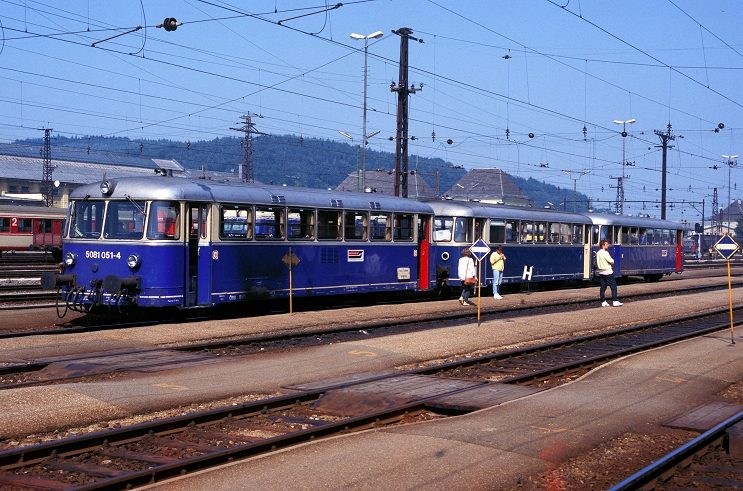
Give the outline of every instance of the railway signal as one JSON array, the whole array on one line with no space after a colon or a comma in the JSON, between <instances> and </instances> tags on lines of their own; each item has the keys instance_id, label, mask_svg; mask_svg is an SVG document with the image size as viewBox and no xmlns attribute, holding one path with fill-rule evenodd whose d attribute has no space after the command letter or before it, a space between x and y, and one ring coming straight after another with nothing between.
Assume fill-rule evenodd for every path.
<instances>
[{"instance_id":1,"label":"railway signal","mask_svg":"<svg viewBox=\"0 0 743 491\"><path fill-rule=\"evenodd\" d=\"M482 239L478 239L469 249L473 256L477 257L478 271L477 277L478 279L477 283L478 301L478 327L480 323L480 308L481 286L481 282L482 260L490 253L491 249Z\"/></svg>"},{"instance_id":2,"label":"railway signal","mask_svg":"<svg viewBox=\"0 0 743 491\"><path fill-rule=\"evenodd\" d=\"M733 311L732 298L731 276L730 269L730 259L740 248L739 244L728 234L724 234L714 246L714 249L727 260L727 271L729 296L731 335L731 344L735 344L734 337Z\"/></svg>"}]
</instances>

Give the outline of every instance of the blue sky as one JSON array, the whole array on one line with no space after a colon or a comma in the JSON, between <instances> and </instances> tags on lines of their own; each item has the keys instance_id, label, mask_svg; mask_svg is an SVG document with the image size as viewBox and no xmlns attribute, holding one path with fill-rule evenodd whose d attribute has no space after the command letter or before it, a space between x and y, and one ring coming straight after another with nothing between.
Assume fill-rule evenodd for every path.
<instances>
[{"instance_id":1,"label":"blue sky","mask_svg":"<svg viewBox=\"0 0 743 491\"><path fill-rule=\"evenodd\" d=\"M614 201L618 179L624 172L625 213L660 215L661 160L660 139L653 131L666 131L670 121L674 137L667 161L667 218L699 222L702 199L709 217L714 187L721 205L743 197L743 166L729 168L722 156L742 153L743 103L740 75L743 68L743 10L736 2L675 0L631 0L623 2L561 0L485 1L368 0L344 2L341 7L315 0L235 2L188 0L50 1L0 0L3 43L0 52L0 142L44 135L38 128L47 127L64 136L102 135L152 139L168 138L184 142L238 135L242 115L250 113L258 131L349 142L340 130L362 141L364 43L348 36L382 31L385 35L368 43L367 133L381 131L369 140L369 149L394 152L396 94L390 91L390 82L397 81L401 38L390 31L408 26L423 43L409 42L409 81L423 88L410 96L410 154L439 158L467 168L500 168L509 173L579 190L597 201ZM172 16L183 24L170 33L156 26ZM625 140L614 120L629 121ZM107 40L140 25L142 29Z\"/></svg>"}]
</instances>

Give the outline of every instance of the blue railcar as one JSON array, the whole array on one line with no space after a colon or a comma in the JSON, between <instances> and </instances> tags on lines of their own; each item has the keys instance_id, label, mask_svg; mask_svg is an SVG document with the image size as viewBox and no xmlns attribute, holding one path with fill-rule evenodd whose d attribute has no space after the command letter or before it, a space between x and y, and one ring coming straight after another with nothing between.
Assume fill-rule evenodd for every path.
<instances>
[{"instance_id":1,"label":"blue railcar","mask_svg":"<svg viewBox=\"0 0 743 491\"><path fill-rule=\"evenodd\" d=\"M435 251L435 267L439 284L445 282L453 286L462 286L457 276L457 265L463 249L468 247L478 239L483 239L493 251L498 244L502 245L506 259L502 283L547 282L553 285L569 280L589 282L592 276L589 237L591 222L586 216L557 210L450 200L439 200L426 202L435 210L433 240ZM478 278L481 286L492 285L493 273L487 256L477 265L480 270Z\"/></svg>"},{"instance_id":2,"label":"blue railcar","mask_svg":"<svg viewBox=\"0 0 743 491\"><path fill-rule=\"evenodd\" d=\"M389 196L241 183L230 183L166 176L114 179L77 188L70 196L69 219L64 241L64 272L43 276L44 288L62 287L68 307L85 311L102 306L177 307L181 309L213 306L224 303L287 297L302 296L429 290L435 283L430 262L428 232L433 210L426 204Z\"/></svg>"},{"instance_id":3,"label":"blue railcar","mask_svg":"<svg viewBox=\"0 0 743 491\"><path fill-rule=\"evenodd\" d=\"M594 254L598 251L600 239L609 239L611 254L614 259L614 275L625 282L629 276L641 276L648 282L659 281L662 276L683 271L683 262L682 243L683 231L680 225L670 221L639 216L635 217L592 213L587 215L592 221L591 245Z\"/></svg>"},{"instance_id":4,"label":"blue railcar","mask_svg":"<svg viewBox=\"0 0 743 491\"><path fill-rule=\"evenodd\" d=\"M509 206L468 201L438 200L428 202L435 211L432 241L435 252L434 263L439 284L462 286L457 276L457 266L462 250L482 238L492 249L501 244L506 256L503 284L537 282L553 287L570 280L584 285L594 277L593 260L600 240L608 237L612 244L612 254L615 259L615 275L624 281L629 276L642 276L647 281L658 281L662 276L683 271L681 248L682 228L674 222L643 217L620 216L596 213L577 214L559 210ZM489 261L483 257L479 278L480 286L491 286L493 275Z\"/></svg>"}]
</instances>

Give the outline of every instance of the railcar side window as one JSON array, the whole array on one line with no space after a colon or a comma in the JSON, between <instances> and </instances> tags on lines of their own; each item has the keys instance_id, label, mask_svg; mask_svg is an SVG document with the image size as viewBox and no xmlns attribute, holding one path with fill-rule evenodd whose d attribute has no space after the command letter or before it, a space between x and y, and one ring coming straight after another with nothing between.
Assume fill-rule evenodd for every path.
<instances>
[{"instance_id":1,"label":"railcar side window","mask_svg":"<svg viewBox=\"0 0 743 491\"><path fill-rule=\"evenodd\" d=\"M5 233L10 232L10 218L4 217L5 218L0 218L0 232L4 232Z\"/></svg>"},{"instance_id":2,"label":"railcar side window","mask_svg":"<svg viewBox=\"0 0 743 491\"><path fill-rule=\"evenodd\" d=\"M413 239L414 216L407 214L393 214L393 240L398 241L412 241Z\"/></svg>"},{"instance_id":3,"label":"railcar side window","mask_svg":"<svg viewBox=\"0 0 743 491\"><path fill-rule=\"evenodd\" d=\"M649 245L653 245L654 243L654 229L647 229L647 244Z\"/></svg>"},{"instance_id":4,"label":"railcar side window","mask_svg":"<svg viewBox=\"0 0 743 491\"><path fill-rule=\"evenodd\" d=\"M580 224L567 225L573 231L572 238L572 244L584 244L584 225Z\"/></svg>"},{"instance_id":5,"label":"railcar side window","mask_svg":"<svg viewBox=\"0 0 743 491\"><path fill-rule=\"evenodd\" d=\"M655 229L655 237L654 244L657 245L662 245L663 234L661 229Z\"/></svg>"},{"instance_id":6,"label":"railcar side window","mask_svg":"<svg viewBox=\"0 0 743 491\"><path fill-rule=\"evenodd\" d=\"M621 237L622 227L618 226L614 226L613 229L613 240L610 242L613 244L622 244ZM607 238L612 237L612 235L609 235L607 231Z\"/></svg>"},{"instance_id":7,"label":"railcar side window","mask_svg":"<svg viewBox=\"0 0 743 491\"><path fill-rule=\"evenodd\" d=\"M507 221L505 228L505 241L508 243L519 243L519 221Z\"/></svg>"},{"instance_id":8,"label":"railcar side window","mask_svg":"<svg viewBox=\"0 0 743 491\"><path fill-rule=\"evenodd\" d=\"M535 225L535 238L537 243L546 243L547 225L545 222L537 222Z\"/></svg>"},{"instance_id":9,"label":"railcar side window","mask_svg":"<svg viewBox=\"0 0 743 491\"><path fill-rule=\"evenodd\" d=\"M669 233L670 245L674 245L677 243L676 238L676 231L674 230L669 230Z\"/></svg>"},{"instance_id":10,"label":"railcar side window","mask_svg":"<svg viewBox=\"0 0 743 491\"><path fill-rule=\"evenodd\" d=\"M288 238L292 240L314 240L314 209L306 209L290 208L288 211Z\"/></svg>"},{"instance_id":11,"label":"railcar side window","mask_svg":"<svg viewBox=\"0 0 743 491\"><path fill-rule=\"evenodd\" d=\"M503 244L506 240L506 226L504 222L497 222L491 221L490 223L489 242L492 244Z\"/></svg>"},{"instance_id":12,"label":"railcar side window","mask_svg":"<svg viewBox=\"0 0 743 491\"><path fill-rule=\"evenodd\" d=\"M391 223L389 214L375 212L371 212L370 221L370 236L371 240L391 240Z\"/></svg>"},{"instance_id":13,"label":"railcar side window","mask_svg":"<svg viewBox=\"0 0 743 491\"><path fill-rule=\"evenodd\" d=\"M622 242L618 241L616 243L624 245L626 245L630 243L629 236L629 227L624 226L626 227L621 227L621 241ZM616 227L617 229L620 227Z\"/></svg>"},{"instance_id":14,"label":"railcar side window","mask_svg":"<svg viewBox=\"0 0 743 491\"><path fill-rule=\"evenodd\" d=\"M550 223L549 226L548 242L551 244L556 244L560 243L560 223Z\"/></svg>"},{"instance_id":15,"label":"railcar side window","mask_svg":"<svg viewBox=\"0 0 743 491\"><path fill-rule=\"evenodd\" d=\"M534 240L534 224L531 222L521 222L520 242L525 243L532 243Z\"/></svg>"},{"instance_id":16,"label":"railcar side window","mask_svg":"<svg viewBox=\"0 0 743 491\"><path fill-rule=\"evenodd\" d=\"M348 211L344 213L345 217L345 240L367 240L368 219L368 215L366 212L356 211Z\"/></svg>"},{"instance_id":17,"label":"railcar side window","mask_svg":"<svg viewBox=\"0 0 743 491\"><path fill-rule=\"evenodd\" d=\"M261 240L282 240L284 237L284 209L276 207L256 207L255 238Z\"/></svg>"},{"instance_id":18,"label":"railcar side window","mask_svg":"<svg viewBox=\"0 0 743 491\"><path fill-rule=\"evenodd\" d=\"M317 225L317 230L318 238L324 240L341 240L341 230L340 226L341 222L341 216L340 212L331 210L318 210L317 215L318 224Z\"/></svg>"},{"instance_id":19,"label":"railcar side window","mask_svg":"<svg viewBox=\"0 0 743 491\"><path fill-rule=\"evenodd\" d=\"M661 232L663 232L663 245L669 245L670 243L670 231L667 229L665 229Z\"/></svg>"},{"instance_id":20,"label":"railcar side window","mask_svg":"<svg viewBox=\"0 0 743 491\"><path fill-rule=\"evenodd\" d=\"M630 227L629 230L629 243L633 245L637 245L638 243L638 228L636 227Z\"/></svg>"},{"instance_id":21,"label":"railcar side window","mask_svg":"<svg viewBox=\"0 0 743 491\"><path fill-rule=\"evenodd\" d=\"M647 243L647 229L645 228L639 228L638 231L638 244L642 245L646 245Z\"/></svg>"},{"instance_id":22,"label":"railcar side window","mask_svg":"<svg viewBox=\"0 0 743 491\"><path fill-rule=\"evenodd\" d=\"M156 201L151 203L148 214L148 222L147 239L165 239L176 240L180 238L180 202Z\"/></svg>"},{"instance_id":23,"label":"railcar side window","mask_svg":"<svg viewBox=\"0 0 743 491\"><path fill-rule=\"evenodd\" d=\"M472 235L472 221L464 217L455 217L454 236L454 242L462 242L471 243L473 242Z\"/></svg>"},{"instance_id":24,"label":"railcar side window","mask_svg":"<svg viewBox=\"0 0 743 491\"><path fill-rule=\"evenodd\" d=\"M144 223L145 201L110 201L106 210L104 238L115 239L142 239L144 232Z\"/></svg>"},{"instance_id":25,"label":"railcar side window","mask_svg":"<svg viewBox=\"0 0 743 491\"><path fill-rule=\"evenodd\" d=\"M73 203L70 234L71 238L81 238L96 239L100 237L102 222L103 224L103 215L106 202L98 201L84 200L86 201L77 201Z\"/></svg>"},{"instance_id":26,"label":"railcar side window","mask_svg":"<svg viewBox=\"0 0 743 491\"><path fill-rule=\"evenodd\" d=\"M252 227L253 223L252 216L252 207L240 206L223 206L221 209L220 226L220 239L252 239Z\"/></svg>"},{"instance_id":27,"label":"railcar side window","mask_svg":"<svg viewBox=\"0 0 743 491\"><path fill-rule=\"evenodd\" d=\"M453 218L449 217L435 217L434 222L434 241L439 242L448 242L452 240L453 234Z\"/></svg>"},{"instance_id":28,"label":"railcar side window","mask_svg":"<svg viewBox=\"0 0 743 491\"><path fill-rule=\"evenodd\" d=\"M32 219L28 218L19 218L18 221L18 232L23 233L31 233L32 231Z\"/></svg>"}]
</instances>

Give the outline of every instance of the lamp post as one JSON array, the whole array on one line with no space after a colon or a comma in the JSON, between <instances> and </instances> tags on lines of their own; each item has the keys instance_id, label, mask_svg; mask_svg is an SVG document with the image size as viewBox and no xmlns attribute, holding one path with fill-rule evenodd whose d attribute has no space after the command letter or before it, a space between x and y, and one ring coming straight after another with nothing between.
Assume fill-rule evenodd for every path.
<instances>
[{"instance_id":1,"label":"lamp post","mask_svg":"<svg viewBox=\"0 0 743 491\"><path fill-rule=\"evenodd\" d=\"M578 175L578 177L572 177L572 173L568 171L564 170L561 171L566 174L570 177L570 178L574 180L574 213L578 212L577 211L577 206L576 202L577 198L577 180L584 175L590 172L590 170L583 171L583 172Z\"/></svg>"},{"instance_id":2,"label":"lamp post","mask_svg":"<svg viewBox=\"0 0 743 491\"><path fill-rule=\"evenodd\" d=\"M359 153L358 144L357 147L357 170L356 174L357 180L357 190L355 191L359 192ZM341 131L339 131L340 134L350 139L353 145L354 140L352 136L349 134L345 132Z\"/></svg>"},{"instance_id":3,"label":"lamp post","mask_svg":"<svg viewBox=\"0 0 743 491\"><path fill-rule=\"evenodd\" d=\"M350 33L350 38L358 40L362 39L365 41L364 50L364 84L363 107L363 115L362 144L363 148L362 153L362 190L365 190L365 179L366 157L366 149L367 141L366 124L367 102L367 71L368 41L370 39L377 39L383 36L383 31L377 31L366 36L354 33Z\"/></svg>"},{"instance_id":4,"label":"lamp post","mask_svg":"<svg viewBox=\"0 0 743 491\"><path fill-rule=\"evenodd\" d=\"M623 210L624 200L625 202L624 193L625 169L626 158L625 157L625 139L627 135L626 128L626 124L631 124L637 121L634 119L624 121L616 120L612 121L616 124L623 124L623 130L621 134L623 138L622 171L621 197L620 206L620 214L623 215L624 214Z\"/></svg>"},{"instance_id":5,"label":"lamp post","mask_svg":"<svg viewBox=\"0 0 743 491\"><path fill-rule=\"evenodd\" d=\"M737 166L737 162L733 159L737 159L738 155L734 155L730 156L726 155L721 156L726 159L726 163L728 166L728 195L727 218L728 225L727 228L727 233L730 233L730 218L731 196L731 168Z\"/></svg>"}]
</instances>

